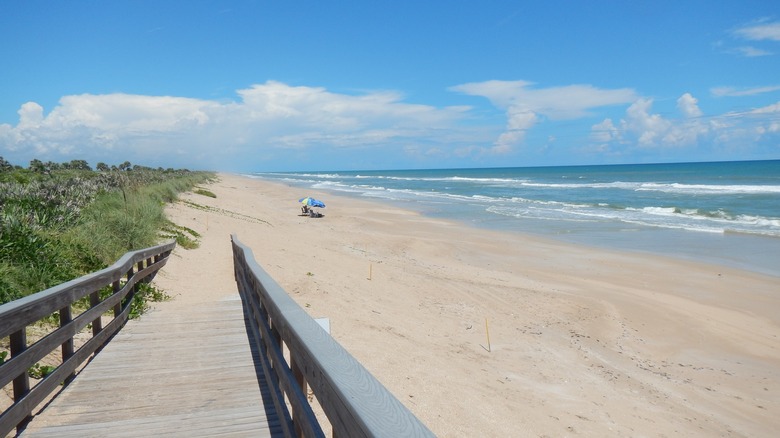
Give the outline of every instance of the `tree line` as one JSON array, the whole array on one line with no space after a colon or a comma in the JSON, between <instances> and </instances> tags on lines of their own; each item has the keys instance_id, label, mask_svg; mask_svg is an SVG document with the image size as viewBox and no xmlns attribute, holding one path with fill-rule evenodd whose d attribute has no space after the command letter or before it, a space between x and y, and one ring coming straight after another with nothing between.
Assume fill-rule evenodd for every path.
<instances>
[{"instance_id":1,"label":"tree line","mask_svg":"<svg viewBox=\"0 0 780 438\"><path fill-rule=\"evenodd\" d=\"M39 173L45 173L58 170L70 170L91 171L93 170L86 160L72 160L68 162L59 163L51 161L44 162L38 159L34 159L30 161L27 170ZM172 172L176 170L172 168L163 169L161 166L155 169L137 164L133 165L129 161L125 161L117 165L109 165L103 162L98 162L95 167L95 170L101 172L115 171L144 170L152 170ZM25 169L21 166L12 164L0 156L0 172Z\"/></svg>"}]
</instances>

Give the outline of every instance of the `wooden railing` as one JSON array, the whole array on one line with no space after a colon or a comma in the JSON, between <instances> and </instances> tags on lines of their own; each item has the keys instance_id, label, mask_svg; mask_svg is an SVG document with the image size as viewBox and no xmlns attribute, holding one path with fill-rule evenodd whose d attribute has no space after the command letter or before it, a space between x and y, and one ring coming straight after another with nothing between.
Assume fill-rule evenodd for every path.
<instances>
[{"instance_id":1,"label":"wooden railing","mask_svg":"<svg viewBox=\"0 0 780 438\"><path fill-rule=\"evenodd\" d=\"M324 436L322 429L307 399L307 385L310 386L336 437L426 437L434 435L415 416L293 300L256 262L251 249L240 243L234 233L232 240L236 280L249 318L255 344L260 352L260 361L267 380L271 385L274 406L281 420L285 435L313 437ZM285 348L290 361L285 360ZM290 408L285 402L285 395Z\"/></svg>"},{"instance_id":2,"label":"wooden railing","mask_svg":"<svg viewBox=\"0 0 780 438\"><path fill-rule=\"evenodd\" d=\"M106 343L128 320L132 300L140 282L149 282L166 263L169 255L175 246L175 242L127 253L110 267L12 302L0 305L0 339L9 337L11 357L0 366L0 389L13 381L13 404L0 415L0 436L5 436L15 427L20 431L28 421L34 409L63 383L69 383L79 366ZM31 388L28 370L60 346L62 351L61 364ZM27 344L27 328L41 319L59 319L59 327L31 345ZM74 349L74 336L91 323L92 337L79 347ZM90 300L85 311L74 317L74 303L86 297ZM107 313L110 320L103 327L103 315Z\"/></svg>"}]
</instances>

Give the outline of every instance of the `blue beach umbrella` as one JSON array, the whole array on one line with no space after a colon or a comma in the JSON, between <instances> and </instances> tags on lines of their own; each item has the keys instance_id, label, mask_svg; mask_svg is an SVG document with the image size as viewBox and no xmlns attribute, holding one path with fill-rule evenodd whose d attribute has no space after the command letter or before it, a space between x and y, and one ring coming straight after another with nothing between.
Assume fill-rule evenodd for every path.
<instances>
[{"instance_id":1,"label":"blue beach umbrella","mask_svg":"<svg viewBox=\"0 0 780 438\"><path fill-rule=\"evenodd\" d=\"M317 207L324 208L325 204L323 202L310 197L307 197L299 199L299 202L303 203L305 205L312 207Z\"/></svg>"}]
</instances>

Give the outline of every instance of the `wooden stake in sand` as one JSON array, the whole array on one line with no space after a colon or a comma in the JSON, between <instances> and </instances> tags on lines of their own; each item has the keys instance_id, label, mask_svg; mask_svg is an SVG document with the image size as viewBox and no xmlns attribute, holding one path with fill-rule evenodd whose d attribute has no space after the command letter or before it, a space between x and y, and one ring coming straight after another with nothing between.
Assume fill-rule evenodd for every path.
<instances>
[{"instance_id":1,"label":"wooden stake in sand","mask_svg":"<svg viewBox=\"0 0 780 438\"><path fill-rule=\"evenodd\" d=\"M489 333L488 320L486 317L485 322L486 330L487 344L488 348L488 352L491 352L490 338Z\"/></svg>"},{"instance_id":2,"label":"wooden stake in sand","mask_svg":"<svg viewBox=\"0 0 780 438\"><path fill-rule=\"evenodd\" d=\"M369 269L368 280L371 280L372 278L372 263L369 263Z\"/></svg>"}]
</instances>

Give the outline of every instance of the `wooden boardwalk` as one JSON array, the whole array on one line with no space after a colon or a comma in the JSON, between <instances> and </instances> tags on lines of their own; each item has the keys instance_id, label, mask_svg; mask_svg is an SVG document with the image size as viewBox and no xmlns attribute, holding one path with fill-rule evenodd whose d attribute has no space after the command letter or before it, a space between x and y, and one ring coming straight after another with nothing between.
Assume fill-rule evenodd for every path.
<instances>
[{"instance_id":1,"label":"wooden boardwalk","mask_svg":"<svg viewBox=\"0 0 780 438\"><path fill-rule=\"evenodd\" d=\"M193 304L170 311L154 310L137 320L130 321L82 371L70 385L35 416L21 437L126 437L171 436L191 437L208 436L246 436L261 437L282 435L275 412L269 412L269 391L261 369L256 366L257 351L251 351L240 296L236 294L214 302Z\"/></svg>"}]
</instances>

